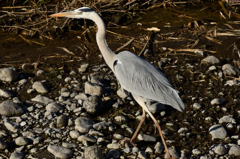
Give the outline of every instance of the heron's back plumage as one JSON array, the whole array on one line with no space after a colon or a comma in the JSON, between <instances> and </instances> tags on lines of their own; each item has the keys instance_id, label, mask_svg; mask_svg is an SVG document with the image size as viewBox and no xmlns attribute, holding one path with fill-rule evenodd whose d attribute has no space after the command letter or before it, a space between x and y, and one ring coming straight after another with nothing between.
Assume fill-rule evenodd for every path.
<instances>
[{"instance_id":1,"label":"heron's back plumage","mask_svg":"<svg viewBox=\"0 0 240 159\"><path fill-rule=\"evenodd\" d=\"M161 72L154 66L150 63L144 59L128 51L125 51L118 54L114 57L113 69L115 74L121 85L124 89L134 94L148 99L157 101L163 104L167 104L180 111L182 111L186 108L181 99L176 91L162 72Z\"/></svg>"}]
</instances>

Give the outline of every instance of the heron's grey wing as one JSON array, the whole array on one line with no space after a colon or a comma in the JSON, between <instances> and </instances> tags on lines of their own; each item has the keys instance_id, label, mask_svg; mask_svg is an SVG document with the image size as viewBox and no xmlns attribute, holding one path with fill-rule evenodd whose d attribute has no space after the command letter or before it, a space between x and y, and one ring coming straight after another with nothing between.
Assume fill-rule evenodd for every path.
<instances>
[{"instance_id":1,"label":"heron's grey wing","mask_svg":"<svg viewBox=\"0 0 240 159\"><path fill-rule=\"evenodd\" d=\"M114 72L122 87L126 90L132 93L145 98L157 101L161 103L169 105L178 110L182 111L186 108L176 91L162 72L161 72L154 66L144 59L128 51L125 51L120 53L115 56L113 66Z\"/></svg>"}]
</instances>

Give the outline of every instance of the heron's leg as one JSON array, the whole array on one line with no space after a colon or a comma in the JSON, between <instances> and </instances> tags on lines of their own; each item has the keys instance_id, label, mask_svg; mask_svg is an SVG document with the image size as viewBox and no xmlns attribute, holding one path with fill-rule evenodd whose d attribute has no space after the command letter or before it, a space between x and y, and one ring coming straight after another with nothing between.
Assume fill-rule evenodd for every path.
<instances>
[{"instance_id":1,"label":"heron's leg","mask_svg":"<svg viewBox=\"0 0 240 159\"><path fill-rule=\"evenodd\" d=\"M136 146L133 142L134 139L136 138L139 131L142 125L145 120L145 114L146 114L144 109L142 109L143 112L141 120L138 126L131 139L126 137L118 142L119 143L123 144L122 145L126 143L126 142L130 142L135 148Z\"/></svg>"},{"instance_id":2,"label":"heron's leg","mask_svg":"<svg viewBox=\"0 0 240 159\"><path fill-rule=\"evenodd\" d=\"M130 141L131 142L136 138L139 131L142 125L145 120L146 115L144 114L146 114L144 109L142 109L143 113L141 119L141 120L137 128L132 137Z\"/></svg>"},{"instance_id":3,"label":"heron's leg","mask_svg":"<svg viewBox=\"0 0 240 159\"><path fill-rule=\"evenodd\" d=\"M161 130L160 126L155 118L152 114L147 107L145 103L146 99L136 95L132 94L134 98L145 111L149 114L156 126L158 128L159 132L160 135L164 146L169 159L173 159L170 154L165 141Z\"/></svg>"}]
</instances>

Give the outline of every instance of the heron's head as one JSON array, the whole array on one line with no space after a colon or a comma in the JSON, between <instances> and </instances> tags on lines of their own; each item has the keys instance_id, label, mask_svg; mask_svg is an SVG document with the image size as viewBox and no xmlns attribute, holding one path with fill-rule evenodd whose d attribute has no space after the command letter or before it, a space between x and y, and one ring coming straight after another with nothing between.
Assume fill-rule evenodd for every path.
<instances>
[{"instance_id":1,"label":"heron's head","mask_svg":"<svg viewBox=\"0 0 240 159\"><path fill-rule=\"evenodd\" d=\"M89 19L91 18L91 14L93 13L97 13L91 8L87 7L83 7L79 8L73 11L63 12L50 15L52 17L66 17L70 18L83 19L81 18L85 19Z\"/></svg>"}]
</instances>

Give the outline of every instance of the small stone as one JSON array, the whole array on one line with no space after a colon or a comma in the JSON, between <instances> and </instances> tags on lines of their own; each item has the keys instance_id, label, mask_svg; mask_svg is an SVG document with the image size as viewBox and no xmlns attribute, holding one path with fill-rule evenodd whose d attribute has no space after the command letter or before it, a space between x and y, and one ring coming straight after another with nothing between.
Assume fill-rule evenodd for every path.
<instances>
[{"instance_id":1,"label":"small stone","mask_svg":"<svg viewBox=\"0 0 240 159\"><path fill-rule=\"evenodd\" d=\"M39 70L36 72L36 76L40 76L40 75L44 74L44 70Z\"/></svg>"},{"instance_id":2,"label":"small stone","mask_svg":"<svg viewBox=\"0 0 240 159\"><path fill-rule=\"evenodd\" d=\"M47 93L49 92L49 91L47 87L41 82L39 81L37 81L33 83L32 88L34 89L39 93L44 93L42 94Z\"/></svg>"},{"instance_id":3,"label":"small stone","mask_svg":"<svg viewBox=\"0 0 240 159\"><path fill-rule=\"evenodd\" d=\"M119 97L123 99L128 97L128 93L124 90L120 88L119 90L118 88L117 94Z\"/></svg>"},{"instance_id":4,"label":"small stone","mask_svg":"<svg viewBox=\"0 0 240 159\"><path fill-rule=\"evenodd\" d=\"M164 149L164 145L160 142L157 142L155 146L154 147L156 155L157 154L161 154L162 153Z\"/></svg>"},{"instance_id":5,"label":"small stone","mask_svg":"<svg viewBox=\"0 0 240 159\"><path fill-rule=\"evenodd\" d=\"M216 98L211 101L211 105L220 105L224 103L224 100Z\"/></svg>"},{"instance_id":6,"label":"small stone","mask_svg":"<svg viewBox=\"0 0 240 159\"><path fill-rule=\"evenodd\" d=\"M12 122L8 120L5 120L4 122L4 126L10 131L15 133L19 131L19 125L16 123Z\"/></svg>"},{"instance_id":7,"label":"small stone","mask_svg":"<svg viewBox=\"0 0 240 159\"><path fill-rule=\"evenodd\" d=\"M3 68L5 69L0 69L0 80L8 82L12 82L16 80L17 80L18 76L18 74L15 70L14 68Z\"/></svg>"},{"instance_id":8,"label":"small stone","mask_svg":"<svg viewBox=\"0 0 240 159\"><path fill-rule=\"evenodd\" d=\"M231 115L225 115L227 116L223 116L223 117L219 119L219 122L220 124L225 123L229 123L236 124L236 120L234 118L233 119Z\"/></svg>"},{"instance_id":9,"label":"small stone","mask_svg":"<svg viewBox=\"0 0 240 159\"><path fill-rule=\"evenodd\" d=\"M84 117L78 117L75 121L75 129L82 133L86 133L92 128L94 123L91 119Z\"/></svg>"},{"instance_id":10,"label":"small stone","mask_svg":"<svg viewBox=\"0 0 240 159\"><path fill-rule=\"evenodd\" d=\"M68 159L72 157L73 155L73 151L70 149L63 147L51 145L49 145L47 149L50 153L51 153L56 157L62 159Z\"/></svg>"},{"instance_id":11,"label":"small stone","mask_svg":"<svg viewBox=\"0 0 240 159\"><path fill-rule=\"evenodd\" d=\"M77 140L80 142L86 142L86 141L94 143L97 141L96 138L88 135L83 135L79 136Z\"/></svg>"},{"instance_id":12,"label":"small stone","mask_svg":"<svg viewBox=\"0 0 240 159\"><path fill-rule=\"evenodd\" d=\"M180 157L179 153L175 150L175 147L171 147L167 149L169 149L169 152L172 157L178 159L176 158L180 158ZM166 152L164 158L168 158L167 154Z\"/></svg>"},{"instance_id":13,"label":"small stone","mask_svg":"<svg viewBox=\"0 0 240 159\"><path fill-rule=\"evenodd\" d=\"M27 84L27 79L23 79L19 81L18 82L19 86L21 86L25 84L26 82Z\"/></svg>"},{"instance_id":14,"label":"small stone","mask_svg":"<svg viewBox=\"0 0 240 159\"><path fill-rule=\"evenodd\" d=\"M3 102L0 105L0 115L5 116L19 116L23 114L24 112L23 108L18 104L13 102L12 100L7 100Z\"/></svg>"},{"instance_id":15,"label":"small stone","mask_svg":"<svg viewBox=\"0 0 240 159\"><path fill-rule=\"evenodd\" d=\"M16 151L15 151L11 154L10 159L23 159L24 158L24 154L20 152Z\"/></svg>"},{"instance_id":16,"label":"small stone","mask_svg":"<svg viewBox=\"0 0 240 159\"><path fill-rule=\"evenodd\" d=\"M201 151L197 149L193 149L192 152L193 155L200 155L201 153Z\"/></svg>"},{"instance_id":17,"label":"small stone","mask_svg":"<svg viewBox=\"0 0 240 159\"><path fill-rule=\"evenodd\" d=\"M63 142L62 145L63 147L68 148L76 148L78 145L74 143L69 143Z\"/></svg>"},{"instance_id":18,"label":"small stone","mask_svg":"<svg viewBox=\"0 0 240 159\"><path fill-rule=\"evenodd\" d=\"M209 56L205 58L202 60L203 65L204 64L216 64L220 62L219 59L214 56Z\"/></svg>"},{"instance_id":19,"label":"small stone","mask_svg":"<svg viewBox=\"0 0 240 159\"><path fill-rule=\"evenodd\" d=\"M91 146L86 148L85 147L84 154L85 159L104 159L104 156L101 149L99 147L95 146Z\"/></svg>"},{"instance_id":20,"label":"small stone","mask_svg":"<svg viewBox=\"0 0 240 159\"><path fill-rule=\"evenodd\" d=\"M70 137L73 139L77 139L81 134L79 131L73 130L69 132Z\"/></svg>"},{"instance_id":21,"label":"small stone","mask_svg":"<svg viewBox=\"0 0 240 159\"><path fill-rule=\"evenodd\" d=\"M121 124L126 122L127 120L128 119L124 116L117 116L113 119L115 119L116 123Z\"/></svg>"},{"instance_id":22,"label":"small stone","mask_svg":"<svg viewBox=\"0 0 240 159\"><path fill-rule=\"evenodd\" d=\"M64 115L59 115L61 116L57 117L57 126L58 128L65 127L68 125L68 117Z\"/></svg>"},{"instance_id":23,"label":"small stone","mask_svg":"<svg viewBox=\"0 0 240 159\"><path fill-rule=\"evenodd\" d=\"M137 137L137 139L141 141L152 142L156 142L157 141L156 137L145 134L139 134Z\"/></svg>"},{"instance_id":24,"label":"small stone","mask_svg":"<svg viewBox=\"0 0 240 159\"><path fill-rule=\"evenodd\" d=\"M225 76L236 76L239 72L239 70L235 68L235 67L230 64L224 64L222 67L223 72Z\"/></svg>"},{"instance_id":25,"label":"small stone","mask_svg":"<svg viewBox=\"0 0 240 159\"><path fill-rule=\"evenodd\" d=\"M82 64L79 69L78 68L79 73L84 73L87 69L89 65L90 64Z\"/></svg>"},{"instance_id":26,"label":"small stone","mask_svg":"<svg viewBox=\"0 0 240 159\"><path fill-rule=\"evenodd\" d=\"M118 143L110 143L112 144L108 144L107 147L109 149L116 149L114 150L120 149L121 145Z\"/></svg>"},{"instance_id":27,"label":"small stone","mask_svg":"<svg viewBox=\"0 0 240 159\"><path fill-rule=\"evenodd\" d=\"M63 109L63 106L61 104L54 102L52 103L51 103L46 106L46 110L50 112L58 112Z\"/></svg>"},{"instance_id":28,"label":"small stone","mask_svg":"<svg viewBox=\"0 0 240 159\"><path fill-rule=\"evenodd\" d=\"M120 158L120 154L121 154L119 151L115 150L111 150L107 153L106 158L107 159L119 159Z\"/></svg>"},{"instance_id":29,"label":"small stone","mask_svg":"<svg viewBox=\"0 0 240 159\"><path fill-rule=\"evenodd\" d=\"M144 151L139 151L138 154L138 158L141 159L147 159L147 157Z\"/></svg>"},{"instance_id":30,"label":"small stone","mask_svg":"<svg viewBox=\"0 0 240 159\"><path fill-rule=\"evenodd\" d=\"M101 96L102 95L104 91L102 87L101 85L100 87L100 85L88 82L85 82L85 94L94 95Z\"/></svg>"},{"instance_id":31,"label":"small stone","mask_svg":"<svg viewBox=\"0 0 240 159\"><path fill-rule=\"evenodd\" d=\"M232 144L228 144L229 148L228 154L230 155L239 156L240 156L240 147L238 145Z\"/></svg>"},{"instance_id":32,"label":"small stone","mask_svg":"<svg viewBox=\"0 0 240 159\"><path fill-rule=\"evenodd\" d=\"M195 110L201 109L201 107L202 107L200 103L195 103L194 102L193 107Z\"/></svg>"},{"instance_id":33,"label":"small stone","mask_svg":"<svg viewBox=\"0 0 240 159\"><path fill-rule=\"evenodd\" d=\"M10 92L9 91L0 89L0 96L3 97L8 98L13 97L13 94Z\"/></svg>"},{"instance_id":34,"label":"small stone","mask_svg":"<svg viewBox=\"0 0 240 159\"><path fill-rule=\"evenodd\" d=\"M219 155L225 155L228 151L226 147L221 144L219 144L215 149L215 153Z\"/></svg>"},{"instance_id":35,"label":"small stone","mask_svg":"<svg viewBox=\"0 0 240 159\"><path fill-rule=\"evenodd\" d=\"M102 101L100 97L95 95L93 95L89 97L88 98L85 102L84 100L83 106L88 113L93 115L99 113L103 107L103 105Z\"/></svg>"},{"instance_id":36,"label":"small stone","mask_svg":"<svg viewBox=\"0 0 240 159\"><path fill-rule=\"evenodd\" d=\"M217 124L215 125L214 125L209 128L209 132L212 136L212 140L217 139L223 139L227 137L227 133L225 129L222 125Z\"/></svg>"},{"instance_id":37,"label":"small stone","mask_svg":"<svg viewBox=\"0 0 240 159\"><path fill-rule=\"evenodd\" d=\"M93 125L94 130L95 129L101 131L99 130L104 130L109 128L112 124L111 122L100 122Z\"/></svg>"},{"instance_id":38,"label":"small stone","mask_svg":"<svg viewBox=\"0 0 240 159\"><path fill-rule=\"evenodd\" d=\"M36 102L38 102L46 104L54 102L53 100L47 97L41 95L37 95L36 97L31 99L31 101Z\"/></svg>"},{"instance_id":39,"label":"small stone","mask_svg":"<svg viewBox=\"0 0 240 159\"><path fill-rule=\"evenodd\" d=\"M26 138L22 137L18 137L18 139L17 137L15 141L16 145L20 146L24 146L29 144L29 140Z\"/></svg>"}]
</instances>

